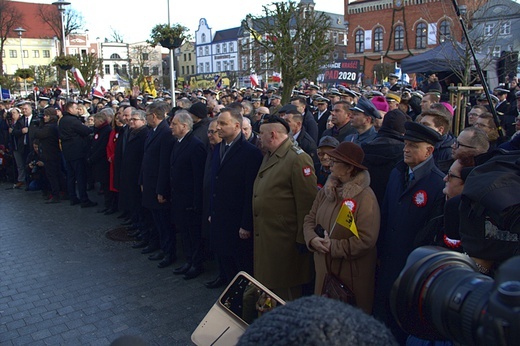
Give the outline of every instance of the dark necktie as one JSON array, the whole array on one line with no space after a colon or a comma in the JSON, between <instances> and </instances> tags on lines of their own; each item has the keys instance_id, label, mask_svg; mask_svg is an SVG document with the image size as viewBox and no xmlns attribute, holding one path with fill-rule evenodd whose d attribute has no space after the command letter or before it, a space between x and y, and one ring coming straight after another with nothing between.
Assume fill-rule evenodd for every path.
<instances>
[{"instance_id":1,"label":"dark necktie","mask_svg":"<svg viewBox=\"0 0 520 346\"><path fill-rule=\"evenodd\" d=\"M414 179L415 178L414 175L413 171L407 171L405 175L405 188L407 188L411 183Z\"/></svg>"},{"instance_id":2,"label":"dark necktie","mask_svg":"<svg viewBox=\"0 0 520 346\"><path fill-rule=\"evenodd\" d=\"M28 143L28 131L24 136L24 145L27 145ZM27 127L27 129L29 125L29 121L28 117L24 117L25 121L25 127Z\"/></svg>"}]
</instances>

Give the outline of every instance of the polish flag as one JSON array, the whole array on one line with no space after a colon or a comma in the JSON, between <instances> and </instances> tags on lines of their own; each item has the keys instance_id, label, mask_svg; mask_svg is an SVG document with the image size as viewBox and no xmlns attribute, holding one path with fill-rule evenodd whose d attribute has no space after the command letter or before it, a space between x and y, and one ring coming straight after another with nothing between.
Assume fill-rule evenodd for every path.
<instances>
[{"instance_id":1,"label":"polish flag","mask_svg":"<svg viewBox=\"0 0 520 346\"><path fill-rule=\"evenodd\" d=\"M252 73L250 76L250 80L253 87L255 87L259 86L258 75L257 77L256 73Z\"/></svg>"},{"instance_id":2,"label":"polish flag","mask_svg":"<svg viewBox=\"0 0 520 346\"><path fill-rule=\"evenodd\" d=\"M103 92L99 86L97 86L92 89L92 96L104 97L104 93Z\"/></svg>"},{"instance_id":3,"label":"polish flag","mask_svg":"<svg viewBox=\"0 0 520 346\"><path fill-rule=\"evenodd\" d=\"M275 72L273 72L272 78L273 82L281 82L281 73Z\"/></svg>"},{"instance_id":4,"label":"polish flag","mask_svg":"<svg viewBox=\"0 0 520 346\"><path fill-rule=\"evenodd\" d=\"M71 71L73 74L79 86L82 87L86 86L86 83L79 69L72 67Z\"/></svg>"}]
</instances>

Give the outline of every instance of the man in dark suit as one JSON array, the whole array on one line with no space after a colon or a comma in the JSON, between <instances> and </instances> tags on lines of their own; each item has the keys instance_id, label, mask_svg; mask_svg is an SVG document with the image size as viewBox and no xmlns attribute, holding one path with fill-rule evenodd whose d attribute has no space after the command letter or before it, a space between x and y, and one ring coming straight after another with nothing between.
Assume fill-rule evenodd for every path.
<instances>
[{"instance_id":1,"label":"man in dark suit","mask_svg":"<svg viewBox=\"0 0 520 346\"><path fill-rule=\"evenodd\" d=\"M169 159L173 143L173 138L167 122L165 118L169 110L169 105L163 101L158 101L147 106L146 111L146 116L147 122L151 129L148 134L145 145L140 177L139 181L142 188L142 201L143 207L148 208L152 214L154 226L151 230L159 233L160 244L155 243L151 243L141 251L144 254L151 253L159 249L159 245L162 251L149 257L150 260L163 260L167 254L169 257L168 262L174 259L176 246L174 230L170 221L170 211L171 205L169 177Z\"/></svg>"},{"instance_id":2,"label":"man in dark suit","mask_svg":"<svg viewBox=\"0 0 520 346\"><path fill-rule=\"evenodd\" d=\"M58 123L58 127L60 136L63 155L66 161L67 183L68 191L71 205L81 204L82 208L97 206L97 203L90 200L87 193L87 166L88 144L88 138L91 133L91 129L83 124L78 117L78 111L77 104L73 102L67 102L64 107L63 116ZM76 194L76 186L79 194L79 200Z\"/></svg>"},{"instance_id":3,"label":"man in dark suit","mask_svg":"<svg viewBox=\"0 0 520 346\"><path fill-rule=\"evenodd\" d=\"M294 140L300 148L310 156L316 168L319 164L319 160L317 154L317 144L309 134L303 125L303 117L295 107L290 107L293 105L287 105L284 110L283 107L280 112L280 116L287 122L291 130L292 135ZM283 110L286 112L282 112Z\"/></svg>"},{"instance_id":4,"label":"man in dark suit","mask_svg":"<svg viewBox=\"0 0 520 346\"><path fill-rule=\"evenodd\" d=\"M188 111L181 110L176 112L170 124L171 131L175 138L175 143L171 153L169 171L172 200L172 218L176 229L181 235L183 251L187 261L184 265L174 270L174 274L183 275L185 280L193 279L203 272L203 259L201 235L201 229L203 202L203 188L204 168L207 154L205 145L193 132L193 119Z\"/></svg>"},{"instance_id":5,"label":"man in dark suit","mask_svg":"<svg viewBox=\"0 0 520 346\"><path fill-rule=\"evenodd\" d=\"M326 98L320 97L316 99L317 105L317 109L315 113L314 114L314 118L318 125L318 139L321 139L323 133L326 129L327 127L327 123L328 119L331 114L329 109L328 106L328 101L330 101Z\"/></svg>"},{"instance_id":6,"label":"man in dark suit","mask_svg":"<svg viewBox=\"0 0 520 346\"><path fill-rule=\"evenodd\" d=\"M303 122L303 126L308 134L309 134L316 144L318 140L318 125L314 119L313 115L309 109L307 109L307 102L305 96L298 96L291 99L291 104L295 105L302 116Z\"/></svg>"},{"instance_id":7,"label":"man in dark suit","mask_svg":"<svg viewBox=\"0 0 520 346\"><path fill-rule=\"evenodd\" d=\"M222 109L217 121L217 131L222 140L215 148L213 154L211 172L210 214L211 240L219 265L220 274L214 281L206 283L207 288L216 288L228 283L240 271L246 271L253 275L253 238L252 193L254 181L262 161L262 155L259 149L247 141L241 130L243 118L238 110L229 108Z\"/></svg>"}]
</instances>

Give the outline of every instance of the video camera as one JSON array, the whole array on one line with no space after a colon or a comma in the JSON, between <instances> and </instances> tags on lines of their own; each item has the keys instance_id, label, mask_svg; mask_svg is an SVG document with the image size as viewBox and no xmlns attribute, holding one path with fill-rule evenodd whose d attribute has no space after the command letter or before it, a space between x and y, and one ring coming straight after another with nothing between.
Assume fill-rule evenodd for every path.
<instances>
[{"instance_id":1,"label":"video camera","mask_svg":"<svg viewBox=\"0 0 520 346\"><path fill-rule=\"evenodd\" d=\"M496 280L478 272L476 265L469 256L438 247L426 246L415 249L409 256L406 264L394 284L390 299L392 313L402 328L408 333L423 339L432 340L450 340L465 345L518 345L520 334L520 256L513 257L503 263L497 270Z\"/></svg>"}]
</instances>

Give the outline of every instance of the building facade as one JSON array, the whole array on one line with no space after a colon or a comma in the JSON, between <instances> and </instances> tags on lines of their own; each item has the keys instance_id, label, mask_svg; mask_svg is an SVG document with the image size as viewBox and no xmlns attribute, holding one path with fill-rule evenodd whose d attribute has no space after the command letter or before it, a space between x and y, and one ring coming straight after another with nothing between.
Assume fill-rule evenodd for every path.
<instances>
[{"instance_id":1,"label":"building facade","mask_svg":"<svg viewBox=\"0 0 520 346\"><path fill-rule=\"evenodd\" d=\"M348 35L347 55L349 59L357 59L361 61L362 72L365 77L362 83L369 84L373 83L374 69L375 65L384 63L397 64L403 59L410 56L420 54L436 46L447 39L452 39L460 42L462 37L462 30L459 24L453 7L450 1L434 0L364 0L352 2L345 0L345 25ZM459 1L459 5L466 6L464 1Z\"/></svg>"}]
</instances>

